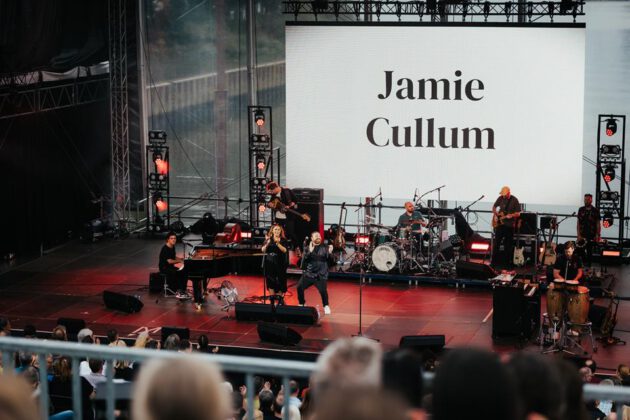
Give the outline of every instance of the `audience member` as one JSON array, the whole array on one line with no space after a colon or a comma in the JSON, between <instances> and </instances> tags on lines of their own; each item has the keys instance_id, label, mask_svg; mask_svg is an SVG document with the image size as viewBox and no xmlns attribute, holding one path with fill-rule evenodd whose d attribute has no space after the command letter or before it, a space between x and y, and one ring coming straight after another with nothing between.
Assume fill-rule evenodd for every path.
<instances>
[{"instance_id":1,"label":"audience member","mask_svg":"<svg viewBox=\"0 0 630 420\"><path fill-rule=\"evenodd\" d=\"M37 420L41 419L38 410L38 404L34 404L32 400L32 387L28 385L24 378L13 375L0 375L0 419L17 420Z\"/></svg>"},{"instance_id":2,"label":"audience member","mask_svg":"<svg viewBox=\"0 0 630 420\"><path fill-rule=\"evenodd\" d=\"M618 386L622 385L622 381L624 377L630 376L630 367L627 366L629 365L623 364L619 364L615 375L612 379L614 383Z\"/></svg>"},{"instance_id":3,"label":"audience member","mask_svg":"<svg viewBox=\"0 0 630 420\"><path fill-rule=\"evenodd\" d=\"M436 370L433 389L432 408L432 420L458 420L471 417L487 420L499 420L519 418L516 387L506 367L502 365L497 356L487 351L472 349L456 349L447 354Z\"/></svg>"},{"instance_id":4,"label":"audience member","mask_svg":"<svg viewBox=\"0 0 630 420\"><path fill-rule=\"evenodd\" d=\"M4 317L0 317L0 336L7 336L11 335L11 325L8 319Z\"/></svg>"},{"instance_id":5,"label":"audience member","mask_svg":"<svg viewBox=\"0 0 630 420\"><path fill-rule=\"evenodd\" d=\"M583 398L583 384L579 375L574 365L564 360L555 360L556 366L560 374L561 380L564 386L561 389L562 393L558 393L558 398L564 402L564 410L563 419L570 420L583 420L587 419L587 415Z\"/></svg>"},{"instance_id":6,"label":"audience member","mask_svg":"<svg viewBox=\"0 0 630 420\"><path fill-rule=\"evenodd\" d=\"M422 418L425 414L422 408L423 387L422 374L422 369L424 362L422 356L415 352L409 349L397 349L387 353L383 356L382 367L382 383L384 389L401 397L410 408L409 418Z\"/></svg>"},{"instance_id":7,"label":"audience member","mask_svg":"<svg viewBox=\"0 0 630 420\"><path fill-rule=\"evenodd\" d=\"M60 341L68 341L67 332L66 327L62 325L58 325L54 328L53 328L51 336L51 340Z\"/></svg>"},{"instance_id":8,"label":"audience member","mask_svg":"<svg viewBox=\"0 0 630 420\"><path fill-rule=\"evenodd\" d=\"M559 371L551 358L536 354L520 352L512 356L507 365L515 381L522 405L522 419L526 418L533 413L539 414L550 420L561 420L563 411L562 400L558 398L557 391L563 386Z\"/></svg>"},{"instance_id":9,"label":"audience member","mask_svg":"<svg viewBox=\"0 0 630 420\"><path fill-rule=\"evenodd\" d=\"M311 378L313 397L316 407L321 395L329 391L333 392L359 386L366 386L379 387L381 378L381 365L382 351L379 343L364 337L338 339L323 350L317 361L315 370Z\"/></svg>"},{"instance_id":10,"label":"audience member","mask_svg":"<svg viewBox=\"0 0 630 420\"><path fill-rule=\"evenodd\" d=\"M210 352L209 345L209 340L207 336L203 334L198 337L198 346L197 350L200 352L204 353L208 353Z\"/></svg>"},{"instance_id":11,"label":"audience member","mask_svg":"<svg viewBox=\"0 0 630 420\"><path fill-rule=\"evenodd\" d=\"M111 345L117 341L119 340L119 335L116 329L111 329L107 331L107 334L108 344Z\"/></svg>"},{"instance_id":12,"label":"audience member","mask_svg":"<svg viewBox=\"0 0 630 420\"><path fill-rule=\"evenodd\" d=\"M211 364L188 358L180 358L172 360L157 360L151 361L145 365L140 373L134 392L132 408L132 419L137 420L167 420L176 419L199 420L223 420L230 415L229 401L221 385L222 378L217 367Z\"/></svg>"},{"instance_id":13,"label":"audience member","mask_svg":"<svg viewBox=\"0 0 630 420\"><path fill-rule=\"evenodd\" d=\"M106 377L104 374L104 361L99 359L89 359L88 364L91 371L87 374L82 376L89 382L92 387L96 389L98 384L101 383L106 382Z\"/></svg>"},{"instance_id":14,"label":"audience member","mask_svg":"<svg viewBox=\"0 0 630 420\"><path fill-rule=\"evenodd\" d=\"M392 420L408 420L407 411L408 407L404 403L399 397L386 391L380 390L372 386L364 387L358 386L344 389L344 392L327 394L326 404L318 404L316 407L315 418L322 420L381 420L385 419ZM476 416L473 411L467 416L458 419L471 418L484 418Z\"/></svg>"},{"instance_id":15,"label":"audience member","mask_svg":"<svg viewBox=\"0 0 630 420\"><path fill-rule=\"evenodd\" d=\"M273 420L274 418L273 406L275 398L274 394L271 390L263 389L259 395L260 407L260 411L262 412L264 420Z\"/></svg>"},{"instance_id":16,"label":"audience member","mask_svg":"<svg viewBox=\"0 0 630 420\"><path fill-rule=\"evenodd\" d=\"M289 405L294 406L295 406L299 409L301 406L302 402L298 397L300 389L299 386L298 382L292 379L289 383L289 388L290 394Z\"/></svg>"},{"instance_id":17,"label":"audience member","mask_svg":"<svg viewBox=\"0 0 630 420\"><path fill-rule=\"evenodd\" d=\"M24 326L23 330L24 338L28 338L32 339L37 338L36 335L37 335L37 331L35 326L31 324L28 324Z\"/></svg>"},{"instance_id":18,"label":"audience member","mask_svg":"<svg viewBox=\"0 0 630 420\"><path fill-rule=\"evenodd\" d=\"M608 400L601 400L603 401L599 401L598 409L602 411L603 412L605 416L609 416L611 413L614 405L614 401ZM615 386L614 381L611 379L604 379L599 382L599 385L604 386Z\"/></svg>"},{"instance_id":19,"label":"audience member","mask_svg":"<svg viewBox=\"0 0 630 420\"><path fill-rule=\"evenodd\" d=\"M311 397L312 393L310 388L303 389L302 398L302 403L300 407L300 414L302 419L308 419L312 413L312 401Z\"/></svg>"},{"instance_id":20,"label":"audience member","mask_svg":"<svg viewBox=\"0 0 630 420\"><path fill-rule=\"evenodd\" d=\"M86 337L91 337L94 341L93 332L91 329L87 328L82 328L77 334L77 342L78 342L82 343Z\"/></svg>"},{"instance_id":21,"label":"audience member","mask_svg":"<svg viewBox=\"0 0 630 420\"><path fill-rule=\"evenodd\" d=\"M179 351L182 352L188 353L192 353L192 345L189 339L184 339L180 341L180 346Z\"/></svg>"},{"instance_id":22,"label":"audience member","mask_svg":"<svg viewBox=\"0 0 630 420\"><path fill-rule=\"evenodd\" d=\"M180 337L176 334L170 334L166 339L164 342L163 348L166 350L175 351L179 351L180 347Z\"/></svg>"}]
</instances>

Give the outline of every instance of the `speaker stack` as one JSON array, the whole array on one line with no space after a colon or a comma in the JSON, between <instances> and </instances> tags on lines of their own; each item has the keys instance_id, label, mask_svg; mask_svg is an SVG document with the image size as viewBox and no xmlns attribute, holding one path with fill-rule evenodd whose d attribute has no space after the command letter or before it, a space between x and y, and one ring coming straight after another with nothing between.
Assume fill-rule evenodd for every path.
<instances>
[{"instance_id":1,"label":"speaker stack","mask_svg":"<svg viewBox=\"0 0 630 420\"><path fill-rule=\"evenodd\" d=\"M103 299L104 303L107 308L129 313L139 312L143 307L143 303L137 298L133 296L115 292L106 290L103 293Z\"/></svg>"},{"instance_id":2,"label":"speaker stack","mask_svg":"<svg viewBox=\"0 0 630 420\"><path fill-rule=\"evenodd\" d=\"M295 230L296 236L300 241L311 234L312 232L317 231L324 237L324 190L311 188L293 188L292 190L297 200L297 211L302 214L307 213L311 218L310 223L303 220L297 220L295 224Z\"/></svg>"},{"instance_id":3,"label":"speaker stack","mask_svg":"<svg viewBox=\"0 0 630 420\"><path fill-rule=\"evenodd\" d=\"M236 320L241 321L265 321L269 322L274 321L286 323L306 325L315 325L318 320L317 308L309 307L281 305L274 308L271 304L266 304L250 303L236 302L235 307Z\"/></svg>"}]
</instances>

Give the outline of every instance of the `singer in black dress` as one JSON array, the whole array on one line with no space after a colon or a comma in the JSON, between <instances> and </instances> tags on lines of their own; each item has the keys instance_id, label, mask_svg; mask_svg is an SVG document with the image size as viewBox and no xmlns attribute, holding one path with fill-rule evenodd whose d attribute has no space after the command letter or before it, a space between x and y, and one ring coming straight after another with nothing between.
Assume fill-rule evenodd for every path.
<instances>
[{"instance_id":1,"label":"singer in black dress","mask_svg":"<svg viewBox=\"0 0 630 420\"><path fill-rule=\"evenodd\" d=\"M283 229L279 224L273 225L268 234L265 242L262 248L262 252L266 253L264 263L266 286L272 295L277 295L278 303L284 303L283 299L287 289L287 283L286 272L288 265L288 243Z\"/></svg>"}]
</instances>

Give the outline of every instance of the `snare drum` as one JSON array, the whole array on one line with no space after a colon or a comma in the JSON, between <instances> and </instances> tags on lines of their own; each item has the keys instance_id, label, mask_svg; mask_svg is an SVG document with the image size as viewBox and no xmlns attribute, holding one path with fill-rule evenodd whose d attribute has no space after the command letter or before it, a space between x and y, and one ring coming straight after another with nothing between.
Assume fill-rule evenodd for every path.
<instances>
[{"instance_id":1,"label":"snare drum","mask_svg":"<svg viewBox=\"0 0 630 420\"><path fill-rule=\"evenodd\" d=\"M577 291L569 294L567 305L569 320L574 323L582 324L587 323L590 304L589 297L589 289L584 286L577 286Z\"/></svg>"},{"instance_id":2,"label":"snare drum","mask_svg":"<svg viewBox=\"0 0 630 420\"><path fill-rule=\"evenodd\" d=\"M566 296L563 289L564 285L562 281L557 284L555 280L554 283L549 285L546 296L547 300L547 312L550 320L554 318L561 320L566 309Z\"/></svg>"},{"instance_id":3,"label":"snare drum","mask_svg":"<svg viewBox=\"0 0 630 420\"><path fill-rule=\"evenodd\" d=\"M398 244L390 242L377 246L374 250L371 257L372 259L372 263L377 270L384 272L389 272L395 268L400 260L401 256L401 250Z\"/></svg>"},{"instance_id":4,"label":"snare drum","mask_svg":"<svg viewBox=\"0 0 630 420\"><path fill-rule=\"evenodd\" d=\"M405 240L409 239L410 235L410 228L406 227L402 227L402 228L397 229L396 234L396 238L399 240Z\"/></svg>"},{"instance_id":5,"label":"snare drum","mask_svg":"<svg viewBox=\"0 0 630 420\"><path fill-rule=\"evenodd\" d=\"M388 243L392 241L392 235L383 231L377 231L370 234L371 238L370 242L372 246L376 247L383 244Z\"/></svg>"}]
</instances>

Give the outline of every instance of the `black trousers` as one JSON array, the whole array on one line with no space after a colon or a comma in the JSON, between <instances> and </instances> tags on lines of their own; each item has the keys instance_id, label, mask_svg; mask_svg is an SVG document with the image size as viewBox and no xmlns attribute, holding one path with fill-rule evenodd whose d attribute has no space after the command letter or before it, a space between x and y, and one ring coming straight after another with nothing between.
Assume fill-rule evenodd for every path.
<instances>
[{"instance_id":1,"label":"black trousers","mask_svg":"<svg viewBox=\"0 0 630 420\"><path fill-rule=\"evenodd\" d=\"M314 277L306 274L303 274L299 281L297 285L298 296L298 300L300 304L305 304L304 290L314 285L316 286L319 292L324 306L328 306L329 302L328 300L327 283L327 278L318 276Z\"/></svg>"},{"instance_id":2,"label":"black trousers","mask_svg":"<svg viewBox=\"0 0 630 420\"><path fill-rule=\"evenodd\" d=\"M189 280L191 280L193 287L193 294L194 302L197 303L202 303L203 301L203 294L202 292L206 279L201 277L193 277Z\"/></svg>"},{"instance_id":3,"label":"black trousers","mask_svg":"<svg viewBox=\"0 0 630 420\"><path fill-rule=\"evenodd\" d=\"M160 272L167 275L167 283L170 288L176 291L185 291L186 289L188 277L187 274L186 269L179 270L168 268L170 269L161 270Z\"/></svg>"},{"instance_id":4,"label":"black trousers","mask_svg":"<svg viewBox=\"0 0 630 420\"><path fill-rule=\"evenodd\" d=\"M495 230L495 234L493 244L493 253L492 264L504 267L511 267L513 263L514 241L514 230L512 226L504 225L500 225ZM500 245L503 244L503 251L500 251Z\"/></svg>"},{"instance_id":5,"label":"black trousers","mask_svg":"<svg viewBox=\"0 0 630 420\"><path fill-rule=\"evenodd\" d=\"M577 248L576 251L586 265L590 267L592 262L592 257L594 249L597 245L597 243L594 238L590 239L586 238L587 242L584 248Z\"/></svg>"}]
</instances>

